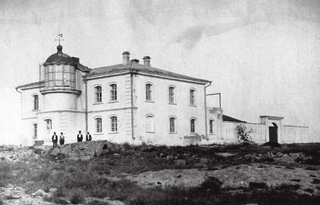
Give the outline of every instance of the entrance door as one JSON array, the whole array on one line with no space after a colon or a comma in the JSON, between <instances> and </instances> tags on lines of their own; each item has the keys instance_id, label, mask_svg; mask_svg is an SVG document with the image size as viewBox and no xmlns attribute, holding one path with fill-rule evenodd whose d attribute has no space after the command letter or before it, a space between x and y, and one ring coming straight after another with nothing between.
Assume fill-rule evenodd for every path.
<instances>
[{"instance_id":1,"label":"entrance door","mask_svg":"<svg viewBox=\"0 0 320 205\"><path fill-rule=\"evenodd\" d=\"M270 125L269 130L269 141L272 142L278 142L278 128L276 124L275 123L271 123L273 124L272 128Z\"/></svg>"}]
</instances>

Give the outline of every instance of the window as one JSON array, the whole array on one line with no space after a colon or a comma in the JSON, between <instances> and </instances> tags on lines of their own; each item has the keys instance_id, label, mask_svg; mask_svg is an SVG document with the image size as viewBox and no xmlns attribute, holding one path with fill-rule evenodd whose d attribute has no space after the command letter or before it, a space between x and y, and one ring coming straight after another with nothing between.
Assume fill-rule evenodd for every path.
<instances>
[{"instance_id":1,"label":"window","mask_svg":"<svg viewBox=\"0 0 320 205\"><path fill-rule=\"evenodd\" d=\"M33 95L33 108L34 110L38 110L39 108L39 96L37 95Z\"/></svg>"},{"instance_id":2,"label":"window","mask_svg":"<svg viewBox=\"0 0 320 205\"><path fill-rule=\"evenodd\" d=\"M190 105L195 105L195 91L196 90L192 89L190 91Z\"/></svg>"},{"instance_id":3,"label":"window","mask_svg":"<svg viewBox=\"0 0 320 205\"><path fill-rule=\"evenodd\" d=\"M46 129L48 134L50 134L52 129L52 121L49 119L45 120L46 122Z\"/></svg>"},{"instance_id":4,"label":"window","mask_svg":"<svg viewBox=\"0 0 320 205\"><path fill-rule=\"evenodd\" d=\"M37 137L37 124L33 124L33 135L36 140Z\"/></svg>"},{"instance_id":5,"label":"window","mask_svg":"<svg viewBox=\"0 0 320 205\"><path fill-rule=\"evenodd\" d=\"M214 120L209 120L209 133L212 134L213 134L213 126Z\"/></svg>"},{"instance_id":6,"label":"window","mask_svg":"<svg viewBox=\"0 0 320 205\"><path fill-rule=\"evenodd\" d=\"M146 120L146 132L155 132L154 125L154 116L152 115L147 115Z\"/></svg>"},{"instance_id":7,"label":"window","mask_svg":"<svg viewBox=\"0 0 320 205\"><path fill-rule=\"evenodd\" d=\"M152 84L148 83L150 84L146 84L146 99L147 101L151 101L152 99Z\"/></svg>"},{"instance_id":8,"label":"window","mask_svg":"<svg viewBox=\"0 0 320 205\"><path fill-rule=\"evenodd\" d=\"M102 120L103 119L99 118L94 119L96 120L96 132L98 133L102 132Z\"/></svg>"},{"instance_id":9,"label":"window","mask_svg":"<svg viewBox=\"0 0 320 205\"><path fill-rule=\"evenodd\" d=\"M117 99L117 85L115 84L111 84L110 87L110 100L112 101L116 101Z\"/></svg>"},{"instance_id":10,"label":"window","mask_svg":"<svg viewBox=\"0 0 320 205\"><path fill-rule=\"evenodd\" d=\"M169 132L171 133L175 133L176 131L175 127L176 125L175 124L175 120L177 120L173 117L171 117L169 121L169 128L170 126Z\"/></svg>"},{"instance_id":11,"label":"window","mask_svg":"<svg viewBox=\"0 0 320 205\"><path fill-rule=\"evenodd\" d=\"M110 118L111 120L111 131L113 132L117 132L118 131L117 126L117 118L118 117L114 116Z\"/></svg>"},{"instance_id":12,"label":"window","mask_svg":"<svg viewBox=\"0 0 320 205\"><path fill-rule=\"evenodd\" d=\"M95 89L95 102L102 102L102 90L101 86L96 86Z\"/></svg>"},{"instance_id":13,"label":"window","mask_svg":"<svg viewBox=\"0 0 320 205\"><path fill-rule=\"evenodd\" d=\"M195 119L191 119L190 122L190 131L191 133L195 133L195 122L196 120Z\"/></svg>"},{"instance_id":14,"label":"window","mask_svg":"<svg viewBox=\"0 0 320 205\"><path fill-rule=\"evenodd\" d=\"M175 95L174 97L175 91L174 93L175 89L174 87L169 87L169 103L175 103Z\"/></svg>"}]
</instances>

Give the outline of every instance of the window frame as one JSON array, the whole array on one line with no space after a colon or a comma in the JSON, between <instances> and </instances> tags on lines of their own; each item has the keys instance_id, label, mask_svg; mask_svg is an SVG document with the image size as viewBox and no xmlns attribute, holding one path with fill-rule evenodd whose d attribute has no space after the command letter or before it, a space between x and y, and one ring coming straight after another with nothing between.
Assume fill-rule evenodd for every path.
<instances>
[{"instance_id":1,"label":"window frame","mask_svg":"<svg viewBox=\"0 0 320 205\"><path fill-rule=\"evenodd\" d=\"M109 117L110 119L110 131L113 133L118 132L118 117L115 115ZM115 122L114 120L115 118Z\"/></svg>"},{"instance_id":2,"label":"window frame","mask_svg":"<svg viewBox=\"0 0 320 205\"><path fill-rule=\"evenodd\" d=\"M190 90L189 88L189 105L192 106L196 106L196 89L195 88L191 88Z\"/></svg>"},{"instance_id":3,"label":"window frame","mask_svg":"<svg viewBox=\"0 0 320 205\"><path fill-rule=\"evenodd\" d=\"M37 136L38 130L38 125L39 124L35 123L33 125L33 138L36 139L38 138L38 134Z\"/></svg>"},{"instance_id":4,"label":"window frame","mask_svg":"<svg viewBox=\"0 0 320 205\"><path fill-rule=\"evenodd\" d=\"M47 134L51 134L52 128L52 119L44 119L44 120L46 124L46 128Z\"/></svg>"},{"instance_id":5,"label":"window frame","mask_svg":"<svg viewBox=\"0 0 320 205\"><path fill-rule=\"evenodd\" d=\"M36 110L34 111L39 110L39 96L40 95L36 94L31 95L33 96L33 110Z\"/></svg>"},{"instance_id":6,"label":"window frame","mask_svg":"<svg viewBox=\"0 0 320 205\"><path fill-rule=\"evenodd\" d=\"M109 84L110 94L110 100L111 102L115 102L118 101L118 88L117 83L112 82L112 83Z\"/></svg>"},{"instance_id":7,"label":"window frame","mask_svg":"<svg viewBox=\"0 0 320 205\"><path fill-rule=\"evenodd\" d=\"M196 133L196 120L197 122L196 118L191 118L190 121L190 133Z\"/></svg>"},{"instance_id":8,"label":"window frame","mask_svg":"<svg viewBox=\"0 0 320 205\"><path fill-rule=\"evenodd\" d=\"M168 100L169 104L176 104L176 87L174 85L170 85L168 88Z\"/></svg>"},{"instance_id":9,"label":"window frame","mask_svg":"<svg viewBox=\"0 0 320 205\"><path fill-rule=\"evenodd\" d=\"M176 134L177 132L177 117L175 116L170 116L169 119L169 133L172 134ZM173 122L172 124L172 120L173 118ZM173 127L173 131L172 129Z\"/></svg>"},{"instance_id":10,"label":"window frame","mask_svg":"<svg viewBox=\"0 0 320 205\"><path fill-rule=\"evenodd\" d=\"M146 133L155 133L155 115L151 114L147 114L145 120L146 118ZM151 121L150 121L147 119L151 118Z\"/></svg>"},{"instance_id":11,"label":"window frame","mask_svg":"<svg viewBox=\"0 0 320 205\"><path fill-rule=\"evenodd\" d=\"M98 135L99 134L103 133L103 125L102 123L103 121L101 116L98 116L94 118L95 120L95 131Z\"/></svg>"},{"instance_id":12,"label":"window frame","mask_svg":"<svg viewBox=\"0 0 320 205\"><path fill-rule=\"evenodd\" d=\"M94 95L95 95L94 99L95 99L94 103L100 103L104 102L102 100L102 86L100 85L95 85L94 88Z\"/></svg>"},{"instance_id":13,"label":"window frame","mask_svg":"<svg viewBox=\"0 0 320 205\"><path fill-rule=\"evenodd\" d=\"M145 85L145 90L146 92L145 97L145 101L148 102L153 102L153 84L151 82L147 82ZM148 88L149 85L149 90ZM148 99L149 98L151 99Z\"/></svg>"}]
</instances>

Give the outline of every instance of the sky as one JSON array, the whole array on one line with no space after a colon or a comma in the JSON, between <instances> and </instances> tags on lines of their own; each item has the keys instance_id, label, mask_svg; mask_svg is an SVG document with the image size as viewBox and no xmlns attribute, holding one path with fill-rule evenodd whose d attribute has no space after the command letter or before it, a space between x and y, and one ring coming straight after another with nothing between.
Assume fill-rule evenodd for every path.
<instances>
[{"instance_id":1,"label":"sky","mask_svg":"<svg viewBox=\"0 0 320 205\"><path fill-rule=\"evenodd\" d=\"M260 115L284 116L283 124L309 126L309 135L316 141L320 141L320 61L320 1L316 0L164 0L60 0L43 1L39 0L0 0L0 92L2 96L0 102L0 127L2 135L0 144L19 143L21 102L20 95L14 88L20 85L38 81L39 63L43 63L50 55L56 52L58 30L63 34L63 52L71 56L79 57L82 64L92 68L122 63L122 51L129 51L132 58L142 59L146 55L151 56L151 66L212 81L211 86L207 89L208 93L222 93L222 108L225 114L248 122L258 123ZM209 97L208 106L218 106L218 97Z\"/></svg>"}]
</instances>

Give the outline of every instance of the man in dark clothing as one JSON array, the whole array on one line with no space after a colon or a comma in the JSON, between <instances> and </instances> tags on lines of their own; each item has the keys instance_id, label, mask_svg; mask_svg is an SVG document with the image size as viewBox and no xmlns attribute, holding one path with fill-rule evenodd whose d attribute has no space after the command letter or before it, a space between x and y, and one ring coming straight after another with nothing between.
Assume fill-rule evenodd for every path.
<instances>
[{"instance_id":1,"label":"man in dark clothing","mask_svg":"<svg viewBox=\"0 0 320 205\"><path fill-rule=\"evenodd\" d=\"M87 141L91 141L92 139L92 137L90 133L88 132L87 131L86 140Z\"/></svg>"},{"instance_id":2,"label":"man in dark clothing","mask_svg":"<svg viewBox=\"0 0 320 205\"><path fill-rule=\"evenodd\" d=\"M63 132L61 132L60 138L59 143L60 141L60 145L64 145L65 139L64 134L63 136Z\"/></svg>"},{"instance_id":3,"label":"man in dark clothing","mask_svg":"<svg viewBox=\"0 0 320 205\"><path fill-rule=\"evenodd\" d=\"M83 134L82 136L81 131L79 131L79 134L77 136L77 140L78 142L82 142L83 140Z\"/></svg>"},{"instance_id":4,"label":"man in dark clothing","mask_svg":"<svg viewBox=\"0 0 320 205\"><path fill-rule=\"evenodd\" d=\"M55 131L52 137L53 147L53 148L57 147L58 137L56 134L56 133Z\"/></svg>"}]
</instances>

